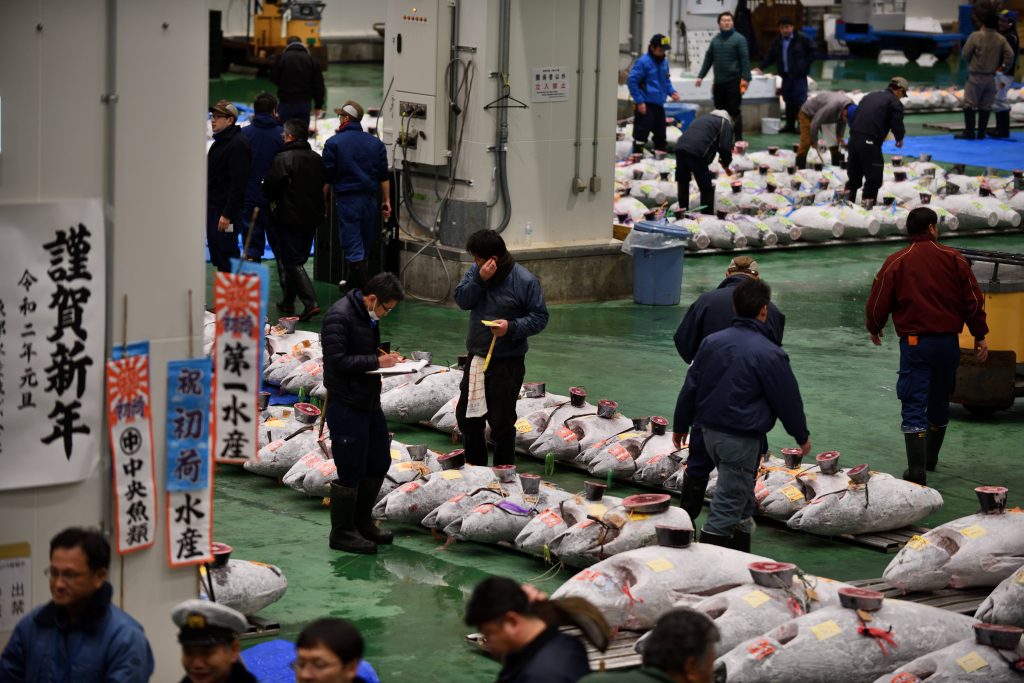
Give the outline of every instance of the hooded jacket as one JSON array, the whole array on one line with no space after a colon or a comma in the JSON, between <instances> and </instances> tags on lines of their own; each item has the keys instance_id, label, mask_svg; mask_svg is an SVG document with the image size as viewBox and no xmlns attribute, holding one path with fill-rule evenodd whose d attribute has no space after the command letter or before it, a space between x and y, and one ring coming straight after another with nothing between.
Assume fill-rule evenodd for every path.
<instances>
[{"instance_id":1,"label":"hooded jacket","mask_svg":"<svg viewBox=\"0 0 1024 683\"><path fill-rule=\"evenodd\" d=\"M768 433L779 418L788 433L800 444L806 443L809 435L798 385L785 352L773 341L767 325L753 318L737 317L729 328L710 335L702 342L688 371L677 401L673 431L686 434L694 424L724 432L758 439Z\"/></svg>"},{"instance_id":2,"label":"hooded jacket","mask_svg":"<svg viewBox=\"0 0 1024 683\"><path fill-rule=\"evenodd\" d=\"M86 614L78 623L71 625L66 609L51 602L35 609L19 621L0 658L0 679L3 683L26 681L34 683L147 683L154 672L154 659L142 626L131 617L111 603L112 586L105 583L90 600Z\"/></svg>"},{"instance_id":3,"label":"hooded jacket","mask_svg":"<svg viewBox=\"0 0 1024 683\"><path fill-rule=\"evenodd\" d=\"M549 627L521 650L508 655L495 683L574 683L590 672L590 668L585 648L579 640L561 632L556 627Z\"/></svg>"},{"instance_id":4,"label":"hooded jacket","mask_svg":"<svg viewBox=\"0 0 1024 683\"><path fill-rule=\"evenodd\" d=\"M711 113L702 115L696 118L681 135L676 146L677 154L685 153L703 160L706 164L712 164L717 153L721 165L726 168L731 164L732 158L733 136L733 127L728 115L720 110L716 110Z\"/></svg>"},{"instance_id":5,"label":"hooded jacket","mask_svg":"<svg viewBox=\"0 0 1024 683\"><path fill-rule=\"evenodd\" d=\"M628 88L633 101L638 104L643 103L650 103L662 106L670 96L676 92L671 82L669 66L667 58L657 62L649 52L637 60L630 71L627 81Z\"/></svg>"}]
</instances>

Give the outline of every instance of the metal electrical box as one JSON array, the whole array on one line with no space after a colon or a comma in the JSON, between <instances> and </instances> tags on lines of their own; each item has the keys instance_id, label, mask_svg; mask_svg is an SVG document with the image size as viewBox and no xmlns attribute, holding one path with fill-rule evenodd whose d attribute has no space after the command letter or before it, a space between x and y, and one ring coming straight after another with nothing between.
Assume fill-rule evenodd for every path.
<instances>
[{"instance_id":1,"label":"metal electrical box","mask_svg":"<svg viewBox=\"0 0 1024 683\"><path fill-rule=\"evenodd\" d=\"M405 162L437 166L446 164L449 154L447 135L448 120L446 82L447 67L449 63L453 4L447 0L428 0L421 2L409 2L405 0L389 0L385 37L384 84L386 90L390 87L382 111L382 139L394 153L396 165Z\"/></svg>"}]
</instances>

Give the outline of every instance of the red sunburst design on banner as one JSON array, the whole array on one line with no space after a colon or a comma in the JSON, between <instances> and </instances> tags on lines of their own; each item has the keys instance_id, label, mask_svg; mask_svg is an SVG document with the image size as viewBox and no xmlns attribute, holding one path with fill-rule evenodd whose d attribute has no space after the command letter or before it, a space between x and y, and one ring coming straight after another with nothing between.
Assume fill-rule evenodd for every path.
<instances>
[{"instance_id":1,"label":"red sunburst design on banner","mask_svg":"<svg viewBox=\"0 0 1024 683\"><path fill-rule=\"evenodd\" d=\"M253 321L259 321L260 315L260 279L257 275L226 273L217 272L215 279L214 292L218 334L223 334L225 330L225 318L251 316ZM256 337L263 331L259 330ZM233 336L238 336L237 331Z\"/></svg>"},{"instance_id":2,"label":"red sunburst design on banner","mask_svg":"<svg viewBox=\"0 0 1024 683\"><path fill-rule=\"evenodd\" d=\"M148 367L148 356L133 356L108 362L107 386L108 404L111 421L119 421L114 414L114 408L118 403L129 404L135 400L141 399L145 404L143 419L148 418L150 409L147 398L149 394ZM126 421L133 421L130 416Z\"/></svg>"}]
</instances>

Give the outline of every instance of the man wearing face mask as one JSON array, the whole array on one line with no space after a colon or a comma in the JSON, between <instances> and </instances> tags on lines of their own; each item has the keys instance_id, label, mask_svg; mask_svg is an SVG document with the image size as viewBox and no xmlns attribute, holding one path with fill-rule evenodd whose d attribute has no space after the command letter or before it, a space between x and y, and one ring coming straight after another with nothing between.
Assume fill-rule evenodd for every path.
<instances>
[{"instance_id":1,"label":"man wearing face mask","mask_svg":"<svg viewBox=\"0 0 1024 683\"><path fill-rule=\"evenodd\" d=\"M637 60L630 71L627 83L630 93L635 105L633 153L641 154L649 136L652 132L654 150L664 152L666 148L666 120L664 104L669 97L674 101L679 101L681 97L672 85L666 56L670 45L669 38L661 34L655 34L650 40L648 52Z\"/></svg>"},{"instance_id":2,"label":"man wearing face mask","mask_svg":"<svg viewBox=\"0 0 1024 683\"><path fill-rule=\"evenodd\" d=\"M736 142L742 139L741 99L751 78L749 47L744 36L734 30L734 15L729 11L720 13L718 17L720 33L713 38L709 46L695 84L698 88L710 69L714 66L714 80L712 91L714 107L728 112L732 119Z\"/></svg>"},{"instance_id":3,"label":"man wearing face mask","mask_svg":"<svg viewBox=\"0 0 1024 683\"><path fill-rule=\"evenodd\" d=\"M395 274L385 272L372 277L361 290L351 290L333 305L324 320L321 332L324 368L324 383L327 390L326 421L330 431L333 457L337 466L338 480L331 484L331 524L330 545L332 549L365 554L376 553L378 544L392 543L392 534L377 527L371 517L371 511L390 464L390 442L387 424L380 404L381 374L370 374L382 368L393 367L398 361L397 353L382 353L379 320L390 313L404 297L403 289Z\"/></svg>"}]
</instances>

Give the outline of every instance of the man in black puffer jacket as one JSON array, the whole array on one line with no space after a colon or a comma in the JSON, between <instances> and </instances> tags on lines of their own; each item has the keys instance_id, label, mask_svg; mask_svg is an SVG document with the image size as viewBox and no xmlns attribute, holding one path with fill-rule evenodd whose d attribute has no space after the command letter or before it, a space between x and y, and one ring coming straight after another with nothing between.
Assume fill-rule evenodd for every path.
<instances>
[{"instance_id":1,"label":"man in black puffer jacket","mask_svg":"<svg viewBox=\"0 0 1024 683\"><path fill-rule=\"evenodd\" d=\"M283 299L276 308L287 315L294 314L294 300L297 294L305 308L299 320L308 320L320 313L314 288L304 267L311 251L317 226L324 220L324 189L325 177L323 159L309 146L307 126L299 118L286 121L284 128L284 146L276 154L263 182L262 190L270 205L271 223L278 242L279 275L283 292Z\"/></svg>"},{"instance_id":2,"label":"man in black puffer jacket","mask_svg":"<svg viewBox=\"0 0 1024 683\"><path fill-rule=\"evenodd\" d=\"M352 290L334 304L325 317L321 332L324 367L324 383L328 393L326 421L331 433L332 450L339 478L331 484L331 521L330 548L364 554L376 553L378 544L392 543L392 534L377 527L370 516L391 461L388 427L380 405L381 375L370 373L381 368L393 367L397 361L397 354L381 354L379 323L404 297L404 292L396 276L386 272L372 277L361 290Z\"/></svg>"}]
</instances>

